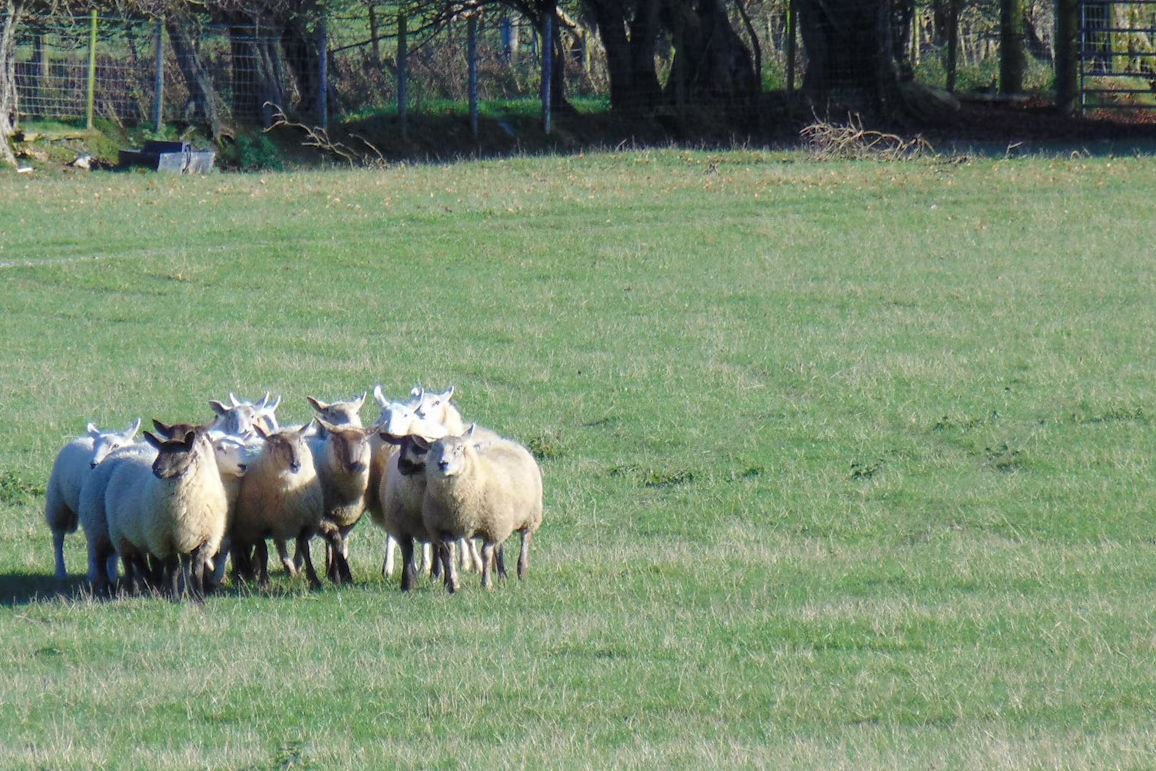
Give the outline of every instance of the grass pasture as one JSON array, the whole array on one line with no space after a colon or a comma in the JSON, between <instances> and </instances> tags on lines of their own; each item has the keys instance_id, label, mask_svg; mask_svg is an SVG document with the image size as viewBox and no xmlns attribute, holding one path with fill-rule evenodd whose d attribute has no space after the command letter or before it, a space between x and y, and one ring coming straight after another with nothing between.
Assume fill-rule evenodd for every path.
<instances>
[{"instance_id":1,"label":"grass pasture","mask_svg":"<svg viewBox=\"0 0 1156 771\"><path fill-rule=\"evenodd\" d=\"M292 769L393 768L1143 769L1156 757L1156 519L1153 515L1156 283L1151 258L1156 162L1146 157L819 164L787 153L673 150L338 172L188 178L126 174L40 180L0 175L0 703L0 769ZM135 418L208 419L207 399L281 393L283 423L307 419L306 395L343 399L378 384L397 399L413 385L456 386L462 412L531 446L543 464L547 507L528 578L483 593L473 575L453 598L425 582L405 597L378 575L384 539L367 521L355 531L350 553L357 586L313 592L281 575L270 592L232 588L198 606L142 597L97 603L83 596L84 539L70 535L66 556L73 579L57 594L42 495L55 451L89 421L121 429Z\"/></svg>"}]
</instances>

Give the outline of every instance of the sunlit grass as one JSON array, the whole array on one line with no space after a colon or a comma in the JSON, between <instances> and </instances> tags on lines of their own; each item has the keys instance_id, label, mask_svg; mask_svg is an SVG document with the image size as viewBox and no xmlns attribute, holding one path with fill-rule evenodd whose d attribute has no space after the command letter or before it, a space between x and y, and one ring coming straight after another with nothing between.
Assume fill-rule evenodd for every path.
<instances>
[{"instance_id":1,"label":"sunlit grass","mask_svg":"<svg viewBox=\"0 0 1156 771\"><path fill-rule=\"evenodd\" d=\"M1142 203L1156 185L1149 158L814 163L792 153L658 151L340 172L182 178L135 174L0 182L0 336L0 633L4 638L0 758L3 768L707 768L1144 768L1156 747L1152 537L1153 279L1145 252L1154 228ZM378 384L397 397L414 385L455 386L465 416L526 442L542 461L547 504L529 578L484 594L472 576L456 597L424 582L408 597L379 577L384 537L367 522L354 531L351 559L358 586L309 592L303 582L277 575L271 593L231 587L199 608L146 597L95 603L83 595L83 538L71 535L65 555L73 577L57 597L42 495L54 452L90 420L119 429L134 419L207 420L207 399L282 394L282 422L307 420L306 395L344 399Z\"/></svg>"}]
</instances>

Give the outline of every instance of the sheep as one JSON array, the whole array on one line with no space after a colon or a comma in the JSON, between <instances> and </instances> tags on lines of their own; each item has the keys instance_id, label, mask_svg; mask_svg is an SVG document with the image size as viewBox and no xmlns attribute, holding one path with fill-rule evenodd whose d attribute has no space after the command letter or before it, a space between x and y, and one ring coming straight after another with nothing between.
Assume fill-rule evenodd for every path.
<instances>
[{"instance_id":1,"label":"sheep","mask_svg":"<svg viewBox=\"0 0 1156 771\"><path fill-rule=\"evenodd\" d=\"M305 396L318 418L332 425L344 425L362 428L359 412L368 394L364 391L360 396L348 401L323 402L311 396ZM326 429L324 422L319 421L320 425L317 436L324 438Z\"/></svg>"},{"instance_id":2,"label":"sheep","mask_svg":"<svg viewBox=\"0 0 1156 771\"><path fill-rule=\"evenodd\" d=\"M313 566L308 542L319 529L324 511L323 491L305 436L310 426L267 433L258 426L256 431L265 441L265 447L249 467L243 479L231 531L234 572L239 578L254 578L253 553L255 549L261 586L268 586L266 538L273 538L281 561L292 577L299 572L287 552L286 541L292 537L303 555L306 574L312 589L321 586Z\"/></svg>"},{"instance_id":3,"label":"sheep","mask_svg":"<svg viewBox=\"0 0 1156 771\"><path fill-rule=\"evenodd\" d=\"M328 577L335 583L352 582L352 577L348 564L348 535L365 511L365 498L370 476L371 446L368 431L360 426L336 425L321 418L316 418L322 430L308 441L322 489L324 512L320 528L327 545L326 569Z\"/></svg>"},{"instance_id":4,"label":"sheep","mask_svg":"<svg viewBox=\"0 0 1156 771\"><path fill-rule=\"evenodd\" d=\"M248 466L264 446L261 439L244 439L206 427L210 440L213 446L222 483L228 503L227 523L231 523L239 495L241 482ZM231 540L228 525L218 551L213 557L212 573L208 585L213 588L220 586L224 577L224 562L229 552ZM185 424L167 425L154 418L153 423L159 434L170 439L177 438L198 427Z\"/></svg>"},{"instance_id":5,"label":"sheep","mask_svg":"<svg viewBox=\"0 0 1156 771\"><path fill-rule=\"evenodd\" d=\"M415 388L412 393L419 403L415 410L419 416L433 420L443 425L450 435L460 435L467 429L460 412L451 401L456 388L451 384L445 392L427 392L420 388ZM467 571L474 570L480 572L482 568L482 560L474 540L464 539L458 545L460 560L460 568ZM472 435L474 444L502 439L495 431L475 425Z\"/></svg>"},{"instance_id":6,"label":"sheep","mask_svg":"<svg viewBox=\"0 0 1156 771\"><path fill-rule=\"evenodd\" d=\"M449 545L454 539L480 537L482 541L482 587L491 588L495 554L512 532L521 532L521 547L517 568L519 579L524 578L529 566L529 543L543 518L543 490L540 468L528 450L516 442L504 439L477 444L473 441L474 427L470 426L461 436L449 435L429 445L425 469L426 487L422 504L422 517L425 528L438 545L447 590L452 593L459 587ZM499 574L504 574L504 562L498 561ZM425 441L418 437L413 440L420 445Z\"/></svg>"},{"instance_id":7,"label":"sheep","mask_svg":"<svg viewBox=\"0 0 1156 771\"><path fill-rule=\"evenodd\" d=\"M384 481L380 489L381 515L377 523L387 531L389 538L387 545L387 563L392 557L392 542L399 545L402 556L402 571L400 585L401 591L409 591L413 586L416 576L414 545L415 540L428 545L434 540L422 520L422 502L426 487L425 476L425 467L427 444L419 444L414 437L407 436L402 439L397 452L390 457ZM431 564L432 559L427 555L425 559L426 566Z\"/></svg>"},{"instance_id":8,"label":"sheep","mask_svg":"<svg viewBox=\"0 0 1156 771\"><path fill-rule=\"evenodd\" d=\"M157 453L149 443L143 441L122 448L112 453L87 476L81 490L79 506L79 521L87 542L88 560L87 578L94 595L105 595L110 592L112 579L117 577L116 563L117 555L110 537L107 520L105 495L109 481L119 466L141 460L147 465L152 463Z\"/></svg>"},{"instance_id":9,"label":"sheep","mask_svg":"<svg viewBox=\"0 0 1156 771\"><path fill-rule=\"evenodd\" d=\"M217 464L215 451L205 428L197 428L179 439L163 439L145 431L145 440L158 452L150 464L144 455L124 459L112 474L105 493L105 505L110 540L122 560L131 587L133 573L144 572L145 558L154 558L163 566L171 597L179 599L183 588L199 601L203 600L206 568L218 550L227 526L228 501Z\"/></svg>"},{"instance_id":10,"label":"sheep","mask_svg":"<svg viewBox=\"0 0 1156 771\"><path fill-rule=\"evenodd\" d=\"M80 496L85 481L92 471L110 455L122 447L130 445L141 423L139 416L130 427L122 432L101 431L94 423L88 423L86 435L72 440L59 451L54 461L47 486L45 512L46 521L53 536L55 559L55 577L63 582L67 575L63 551L65 534L77 531L79 522Z\"/></svg>"},{"instance_id":11,"label":"sheep","mask_svg":"<svg viewBox=\"0 0 1156 771\"><path fill-rule=\"evenodd\" d=\"M414 434L421 434L430 442L447 434L444 427L435 421L421 417L416 411L421 399L421 390L416 388L411 391L409 403L389 402L378 385L374 391L374 397L382 411L374 426L377 430L372 439L374 447L373 468L367 496L367 508L374 522L388 532L382 571L383 577L392 576L394 567L394 548L397 542L390 532L383 503L387 479L390 473L394 473L397 465L395 461L405 437ZM433 565L432 554L427 541L423 550L424 562L427 567ZM410 452L423 452L410 447ZM420 490L417 498L420 503Z\"/></svg>"},{"instance_id":12,"label":"sheep","mask_svg":"<svg viewBox=\"0 0 1156 771\"><path fill-rule=\"evenodd\" d=\"M274 412L281 402L279 397L275 403L269 404L269 392L258 402L239 401L231 391L229 395L230 406L216 400L209 400L209 406L217 416L210 428L244 438L253 438L255 427L259 426L268 433L278 430L279 426Z\"/></svg>"}]
</instances>

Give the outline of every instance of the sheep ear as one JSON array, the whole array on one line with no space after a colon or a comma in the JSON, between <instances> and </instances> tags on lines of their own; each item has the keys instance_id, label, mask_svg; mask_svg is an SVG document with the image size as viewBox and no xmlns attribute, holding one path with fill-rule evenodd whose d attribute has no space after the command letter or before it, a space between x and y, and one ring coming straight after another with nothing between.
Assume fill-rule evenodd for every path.
<instances>
[{"instance_id":1,"label":"sheep ear","mask_svg":"<svg viewBox=\"0 0 1156 771\"><path fill-rule=\"evenodd\" d=\"M367 392L363 391L359 398L351 400L351 403L356 404L356 409L360 410L361 407L364 403L367 397Z\"/></svg>"},{"instance_id":2,"label":"sheep ear","mask_svg":"<svg viewBox=\"0 0 1156 771\"><path fill-rule=\"evenodd\" d=\"M225 406L223 403L217 400L210 400L209 403L210 408L218 415L224 415L229 412L230 408ZM229 395L232 399L232 394Z\"/></svg>"},{"instance_id":3,"label":"sheep ear","mask_svg":"<svg viewBox=\"0 0 1156 771\"><path fill-rule=\"evenodd\" d=\"M279 405L281 400L281 396L278 396L275 401L271 405L268 401L269 397L268 391L265 398L262 403L261 408L267 410L271 412L276 410Z\"/></svg>"},{"instance_id":4,"label":"sheep ear","mask_svg":"<svg viewBox=\"0 0 1156 771\"><path fill-rule=\"evenodd\" d=\"M451 384L448 389L443 395L447 401L451 400L454 394L455 390L455 385Z\"/></svg>"},{"instance_id":5,"label":"sheep ear","mask_svg":"<svg viewBox=\"0 0 1156 771\"><path fill-rule=\"evenodd\" d=\"M252 427L253 431L262 439L268 439L270 434L265 431L260 425L255 423Z\"/></svg>"},{"instance_id":6,"label":"sheep ear","mask_svg":"<svg viewBox=\"0 0 1156 771\"><path fill-rule=\"evenodd\" d=\"M99 429L94 422L89 422L86 427L87 434L91 437L96 438L100 433Z\"/></svg>"},{"instance_id":7,"label":"sheep ear","mask_svg":"<svg viewBox=\"0 0 1156 771\"><path fill-rule=\"evenodd\" d=\"M147 430L143 434L147 442L159 451L162 447L163 441Z\"/></svg>"},{"instance_id":8,"label":"sheep ear","mask_svg":"<svg viewBox=\"0 0 1156 771\"><path fill-rule=\"evenodd\" d=\"M134 423L125 431L124 435L126 439L130 439L135 436L141 425L141 418L137 417Z\"/></svg>"},{"instance_id":9,"label":"sheep ear","mask_svg":"<svg viewBox=\"0 0 1156 771\"><path fill-rule=\"evenodd\" d=\"M385 396L379 384L374 386L373 392L373 396L379 407L383 408L389 405L389 401Z\"/></svg>"},{"instance_id":10,"label":"sheep ear","mask_svg":"<svg viewBox=\"0 0 1156 771\"><path fill-rule=\"evenodd\" d=\"M315 410L319 412L324 411L329 405L325 403L321 402L315 398L311 396L306 396L306 398L309 403L313 408Z\"/></svg>"},{"instance_id":11,"label":"sheep ear","mask_svg":"<svg viewBox=\"0 0 1156 771\"><path fill-rule=\"evenodd\" d=\"M331 433L338 433L338 427L319 417L315 416L313 420L319 424L323 428L327 431Z\"/></svg>"},{"instance_id":12,"label":"sheep ear","mask_svg":"<svg viewBox=\"0 0 1156 771\"><path fill-rule=\"evenodd\" d=\"M476 423L471 423L469 427L465 431L462 435L462 438L467 440L472 437L476 427Z\"/></svg>"},{"instance_id":13,"label":"sheep ear","mask_svg":"<svg viewBox=\"0 0 1156 771\"><path fill-rule=\"evenodd\" d=\"M232 407L240 406L240 403L232 392L230 392L229 397Z\"/></svg>"},{"instance_id":14,"label":"sheep ear","mask_svg":"<svg viewBox=\"0 0 1156 771\"><path fill-rule=\"evenodd\" d=\"M406 437L417 447L423 451L428 451L433 443L421 436L413 434Z\"/></svg>"},{"instance_id":15,"label":"sheep ear","mask_svg":"<svg viewBox=\"0 0 1156 771\"><path fill-rule=\"evenodd\" d=\"M158 433L167 437L172 435L172 425L167 425L158 419L154 418L152 422L155 429Z\"/></svg>"}]
</instances>

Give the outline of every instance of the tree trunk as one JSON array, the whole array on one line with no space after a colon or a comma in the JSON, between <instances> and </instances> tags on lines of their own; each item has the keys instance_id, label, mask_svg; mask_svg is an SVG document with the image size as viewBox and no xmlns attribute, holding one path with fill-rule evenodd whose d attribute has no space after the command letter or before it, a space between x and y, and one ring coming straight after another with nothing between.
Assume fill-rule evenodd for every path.
<instances>
[{"instance_id":1,"label":"tree trunk","mask_svg":"<svg viewBox=\"0 0 1156 771\"><path fill-rule=\"evenodd\" d=\"M638 113L652 109L660 100L661 90L654 61L655 45L658 30L657 5L656 0L642 0L633 17L627 18L627 9L615 0L584 0L596 23L606 54L610 85L610 102L612 111L622 113Z\"/></svg>"},{"instance_id":2,"label":"tree trunk","mask_svg":"<svg viewBox=\"0 0 1156 771\"><path fill-rule=\"evenodd\" d=\"M18 99L16 87L15 62L15 54L16 32L24 14L23 4L18 4L13 0L4 0L4 12L0 18L0 162L15 166L17 162L11 144L11 138L15 131L17 119Z\"/></svg>"},{"instance_id":3,"label":"tree trunk","mask_svg":"<svg viewBox=\"0 0 1156 771\"><path fill-rule=\"evenodd\" d=\"M894 53L891 0L799 0L798 7L800 28L809 60L802 88L819 114L848 112L880 117L894 116L901 111L902 101L899 85L899 68Z\"/></svg>"},{"instance_id":4,"label":"tree trunk","mask_svg":"<svg viewBox=\"0 0 1156 771\"><path fill-rule=\"evenodd\" d=\"M682 66L686 75L686 98L691 104L724 105L749 109L758 89L750 54L741 39L731 26L724 7L719 0L699 0L698 4L677 5L671 9L671 14L681 14L681 26L683 49L675 52L675 70ZM678 23L672 19L671 26L676 28ZM686 57L680 66L679 57Z\"/></svg>"},{"instance_id":5,"label":"tree trunk","mask_svg":"<svg viewBox=\"0 0 1156 771\"><path fill-rule=\"evenodd\" d=\"M1022 92L1026 62L1024 43L1024 11L1023 0L1001 0L1000 27L1000 92L1004 94L1014 94Z\"/></svg>"},{"instance_id":6,"label":"tree trunk","mask_svg":"<svg viewBox=\"0 0 1156 771\"><path fill-rule=\"evenodd\" d=\"M287 67L293 75L301 99L297 107L299 112L305 115L316 115L318 106L317 74L319 69L318 51L316 44L316 35L310 33L302 20L293 20L285 23L282 29L281 42Z\"/></svg>"},{"instance_id":7,"label":"tree trunk","mask_svg":"<svg viewBox=\"0 0 1156 771\"><path fill-rule=\"evenodd\" d=\"M170 15L166 17L165 25L174 54L193 100L201 110L210 129L211 135L218 140L232 133L225 126L218 108L216 91L210 76L188 31L194 26L185 24L183 20Z\"/></svg>"}]
</instances>

